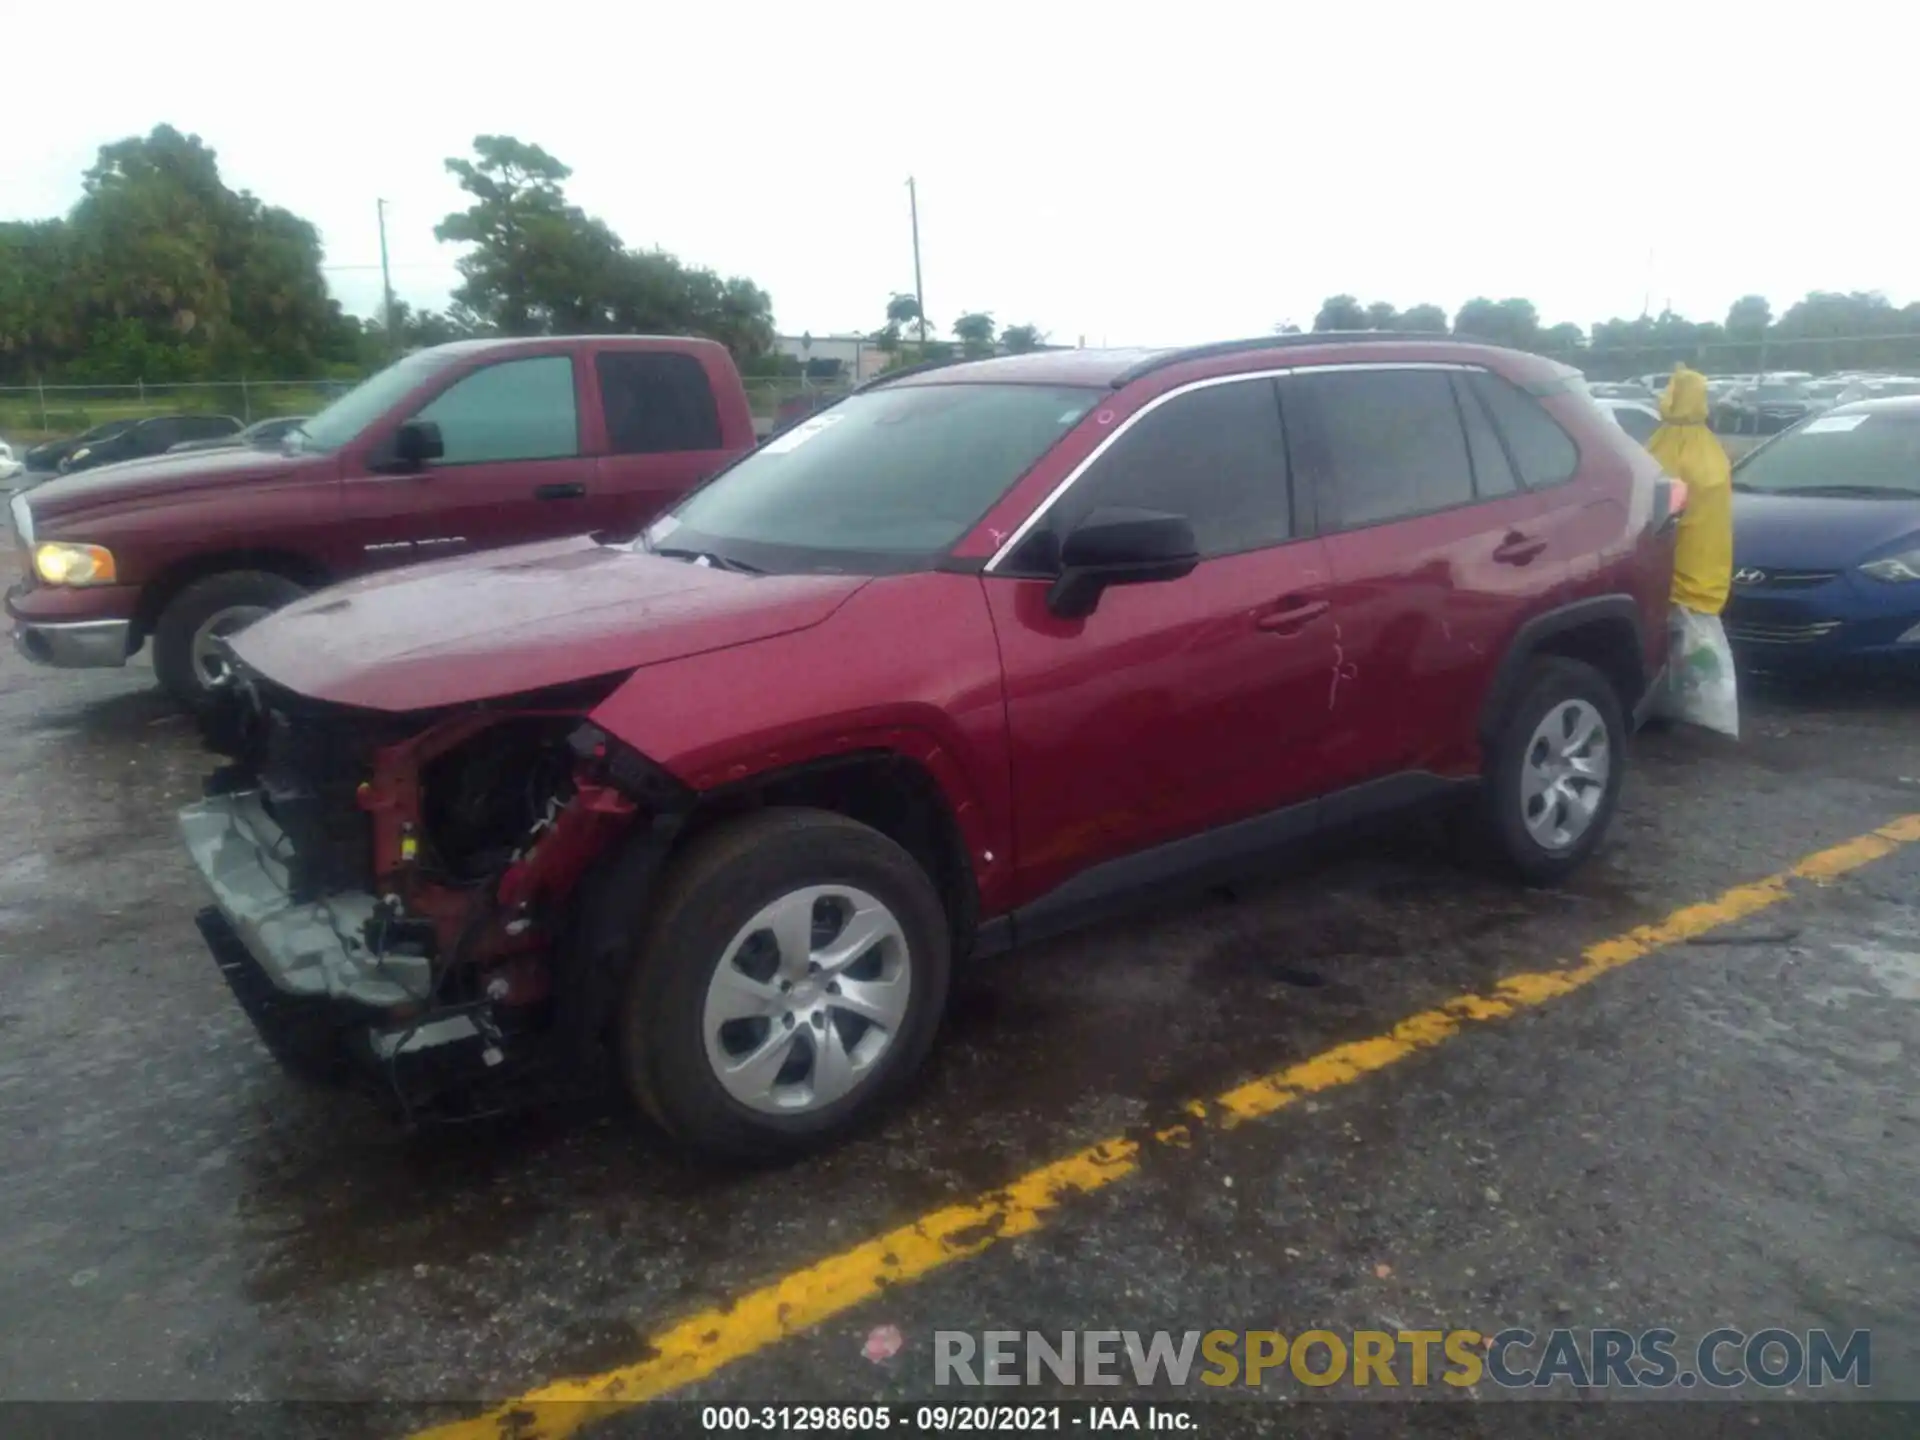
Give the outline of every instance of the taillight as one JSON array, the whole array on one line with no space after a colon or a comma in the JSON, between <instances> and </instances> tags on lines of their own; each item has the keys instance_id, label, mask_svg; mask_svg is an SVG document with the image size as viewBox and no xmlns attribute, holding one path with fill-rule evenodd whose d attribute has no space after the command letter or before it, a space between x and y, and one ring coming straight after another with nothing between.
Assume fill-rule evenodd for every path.
<instances>
[{"instance_id":1,"label":"taillight","mask_svg":"<svg viewBox=\"0 0 1920 1440\"><path fill-rule=\"evenodd\" d=\"M1676 478L1671 480L1669 487L1668 520L1677 520L1686 508L1689 500L1689 487L1685 481Z\"/></svg>"},{"instance_id":2,"label":"taillight","mask_svg":"<svg viewBox=\"0 0 1920 1440\"><path fill-rule=\"evenodd\" d=\"M1654 506L1655 528L1663 530L1675 525L1687 506L1689 493L1688 486L1683 480L1663 475L1655 484L1655 501Z\"/></svg>"}]
</instances>

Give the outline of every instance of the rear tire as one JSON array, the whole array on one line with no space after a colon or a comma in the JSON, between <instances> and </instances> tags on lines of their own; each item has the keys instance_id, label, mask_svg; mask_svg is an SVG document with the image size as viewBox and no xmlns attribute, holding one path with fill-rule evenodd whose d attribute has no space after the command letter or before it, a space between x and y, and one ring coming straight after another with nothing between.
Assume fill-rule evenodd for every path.
<instances>
[{"instance_id":1,"label":"rear tire","mask_svg":"<svg viewBox=\"0 0 1920 1440\"><path fill-rule=\"evenodd\" d=\"M1608 680L1593 667L1567 658L1547 657L1534 661L1523 675L1516 703L1511 707L1487 756L1482 793L1482 827L1501 866L1529 885L1550 885L1564 879L1583 864L1603 838L1615 808L1626 765L1627 730L1619 698Z\"/></svg>"},{"instance_id":2,"label":"rear tire","mask_svg":"<svg viewBox=\"0 0 1920 1440\"><path fill-rule=\"evenodd\" d=\"M230 635L305 594L304 588L280 575L263 571L232 571L205 577L186 586L165 606L153 631L154 665L159 684L188 710L203 711L219 691L218 676L208 650L211 638Z\"/></svg>"},{"instance_id":3,"label":"rear tire","mask_svg":"<svg viewBox=\"0 0 1920 1440\"><path fill-rule=\"evenodd\" d=\"M776 1160L829 1143L855 1129L897 1096L930 1052L945 1006L950 966L950 926L933 883L912 856L889 838L842 815L810 809L778 808L729 822L695 840L670 867L646 924L620 1012L617 1047L622 1075L633 1098L677 1141L710 1156L733 1162Z\"/></svg>"}]
</instances>

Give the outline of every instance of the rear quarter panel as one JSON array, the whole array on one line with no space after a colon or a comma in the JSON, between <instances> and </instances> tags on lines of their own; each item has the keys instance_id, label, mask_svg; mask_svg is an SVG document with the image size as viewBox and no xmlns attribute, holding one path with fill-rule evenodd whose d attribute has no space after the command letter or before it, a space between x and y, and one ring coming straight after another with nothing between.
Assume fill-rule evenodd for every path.
<instances>
[{"instance_id":1,"label":"rear quarter panel","mask_svg":"<svg viewBox=\"0 0 1920 1440\"><path fill-rule=\"evenodd\" d=\"M1580 473L1568 486L1545 490L1555 546L1576 557L1564 600L1622 593L1633 597L1640 617L1642 645L1650 675L1666 662L1667 610L1672 578L1673 532L1662 528L1654 512L1662 469L1652 455L1580 395L1563 394L1547 397L1546 407L1574 439L1581 453Z\"/></svg>"},{"instance_id":2,"label":"rear quarter panel","mask_svg":"<svg viewBox=\"0 0 1920 1440\"><path fill-rule=\"evenodd\" d=\"M1011 870L1009 768L1005 703L996 640L978 576L934 572L874 579L818 627L650 667L637 673L592 713L594 723L632 746L696 790L707 791L790 766L862 750L889 750L920 762L942 788L970 851L984 915L1000 913Z\"/></svg>"}]
</instances>

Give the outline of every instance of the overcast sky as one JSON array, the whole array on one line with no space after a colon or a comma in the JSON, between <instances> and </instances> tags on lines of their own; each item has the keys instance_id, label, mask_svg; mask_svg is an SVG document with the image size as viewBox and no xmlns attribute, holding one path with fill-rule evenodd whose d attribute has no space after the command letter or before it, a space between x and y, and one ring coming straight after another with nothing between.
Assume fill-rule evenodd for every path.
<instances>
[{"instance_id":1,"label":"overcast sky","mask_svg":"<svg viewBox=\"0 0 1920 1440\"><path fill-rule=\"evenodd\" d=\"M336 292L350 310L371 314L380 296L375 197L387 198L395 290L413 304L440 306L457 276L432 226L461 199L441 163L487 131L537 142L574 168L571 196L636 246L657 246L768 288L783 332L872 329L891 290L913 288L905 177L917 177L927 312L942 329L968 308L1093 344L1192 342L1308 323L1326 294L1453 307L1473 295L1532 297L1548 322L1638 314L1647 299L1704 320L1750 291L1782 308L1811 288L1883 290L1899 304L1920 297L1920 265L1907 156L1919 9L1675 5L1187 3L745 3L623 4L225 6L18 5L7 19L0 218L44 217L72 206L97 145L168 121L216 148L225 178L318 224Z\"/></svg>"}]
</instances>

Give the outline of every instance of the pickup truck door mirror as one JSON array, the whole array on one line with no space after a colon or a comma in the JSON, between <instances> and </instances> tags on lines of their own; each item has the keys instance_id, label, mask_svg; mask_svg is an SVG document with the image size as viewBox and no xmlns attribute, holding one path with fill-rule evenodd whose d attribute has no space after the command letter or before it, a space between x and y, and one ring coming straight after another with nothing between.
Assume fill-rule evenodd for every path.
<instances>
[{"instance_id":1,"label":"pickup truck door mirror","mask_svg":"<svg viewBox=\"0 0 1920 1440\"><path fill-rule=\"evenodd\" d=\"M411 418L399 426L393 437L393 457L396 468L410 471L419 469L429 462L444 456L444 442L440 428L436 422Z\"/></svg>"},{"instance_id":2,"label":"pickup truck door mirror","mask_svg":"<svg viewBox=\"0 0 1920 1440\"><path fill-rule=\"evenodd\" d=\"M1063 618L1081 618L1093 611L1103 590L1111 585L1159 582L1181 578L1195 570L1200 558L1191 525L1184 517L1142 509L1109 507L1093 510L1062 542L1060 571L1045 597L1050 612Z\"/></svg>"}]
</instances>

